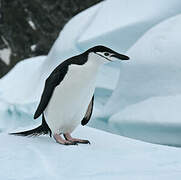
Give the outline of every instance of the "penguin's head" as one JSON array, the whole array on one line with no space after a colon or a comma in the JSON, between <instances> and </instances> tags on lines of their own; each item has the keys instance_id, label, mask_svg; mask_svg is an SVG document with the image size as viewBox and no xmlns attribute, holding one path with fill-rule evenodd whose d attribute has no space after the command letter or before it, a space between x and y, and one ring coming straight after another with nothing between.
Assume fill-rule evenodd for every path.
<instances>
[{"instance_id":1,"label":"penguin's head","mask_svg":"<svg viewBox=\"0 0 181 180\"><path fill-rule=\"evenodd\" d=\"M129 57L125 55L121 54L120 54L116 52L111 49L104 46L98 45L100 46L96 46L91 48L86 51L89 53L94 53L94 55L95 55L99 58L97 59L101 59L105 61L105 62L108 61L106 62L114 61L115 58L121 60L129 60Z\"/></svg>"}]
</instances>

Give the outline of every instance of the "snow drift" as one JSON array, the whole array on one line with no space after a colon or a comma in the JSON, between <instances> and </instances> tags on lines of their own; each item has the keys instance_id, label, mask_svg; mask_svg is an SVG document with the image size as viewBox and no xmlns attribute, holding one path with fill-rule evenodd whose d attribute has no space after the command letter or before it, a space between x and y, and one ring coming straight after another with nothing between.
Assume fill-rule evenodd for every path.
<instances>
[{"instance_id":1,"label":"snow drift","mask_svg":"<svg viewBox=\"0 0 181 180\"><path fill-rule=\"evenodd\" d=\"M180 146L181 142L180 139L181 135L179 130L181 126L180 116L180 112L179 108L181 104L180 95L181 97L181 66L180 55L181 39L180 35L181 23L181 15L178 15L167 20L154 27L143 36L128 52L133 59L132 63L127 64L127 66L123 65L120 69L120 75L119 82L112 96L106 106L106 112L114 115L110 118L109 122L114 124L117 129L119 129L121 134L131 137L153 142Z\"/></svg>"}]
</instances>

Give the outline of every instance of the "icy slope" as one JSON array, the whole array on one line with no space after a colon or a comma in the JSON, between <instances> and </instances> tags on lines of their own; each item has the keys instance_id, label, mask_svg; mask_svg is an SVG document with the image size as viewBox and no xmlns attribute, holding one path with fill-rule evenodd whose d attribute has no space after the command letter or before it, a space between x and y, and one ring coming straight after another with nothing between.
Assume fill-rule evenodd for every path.
<instances>
[{"instance_id":1,"label":"icy slope","mask_svg":"<svg viewBox=\"0 0 181 180\"><path fill-rule=\"evenodd\" d=\"M135 1L129 0L108 0L103 3L99 11L82 35L79 37L77 45L82 49L92 46L96 44L104 44L108 46L113 48L118 51L125 51L129 49L145 32L156 24L168 18L178 14L181 12L181 0L169 0L165 2L165 0L133 0Z\"/></svg>"},{"instance_id":2,"label":"icy slope","mask_svg":"<svg viewBox=\"0 0 181 180\"><path fill-rule=\"evenodd\" d=\"M181 155L180 157L181 149L168 147L166 146L154 145L114 135L94 129L86 127L81 129L80 126L74 134L75 136L89 139L92 143L91 145L63 146L56 143L50 138L45 136L34 138L28 138L13 136L1 133L0 138L1 145L0 148L0 175L1 179L11 180L9 179L17 180L22 179L35 180L33 179L40 180L44 179L47 180L51 179L58 180L68 180L66 179L74 180L78 179L87 180L91 179L98 180L102 179L109 180L116 180L121 179L128 180L132 179L137 180L159 180L161 179L168 180L172 179L179 180L181 175Z\"/></svg>"},{"instance_id":3,"label":"icy slope","mask_svg":"<svg viewBox=\"0 0 181 180\"><path fill-rule=\"evenodd\" d=\"M180 113L181 99L181 65L180 56L181 38L180 34L181 24L181 15L177 15L159 24L146 33L128 52L132 58L132 62L125 65L123 64L120 70L120 76L118 84L112 96L106 106L105 111L108 115L113 114L109 120L109 123L113 125L120 134L130 137L152 142L157 143L181 146L181 136L180 131L181 123L180 119L181 115Z\"/></svg>"},{"instance_id":4,"label":"icy slope","mask_svg":"<svg viewBox=\"0 0 181 180\"><path fill-rule=\"evenodd\" d=\"M164 21L151 29L127 52L132 58L130 62L122 65L120 68L120 74L118 83L113 95L110 99L107 105L106 111L110 113L110 114L120 110L123 108L149 98L157 96L164 96L181 94L181 65L180 56L181 38L180 34L181 24L181 14Z\"/></svg>"},{"instance_id":5,"label":"icy slope","mask_svg":"<svg viewBox=\"0 0 181 180\"><path fill-rule=\"evenodd\" d=\"M41 83L41 87L43 82L39 81L38 82L40 73L39 75L37 72L46 57L47 56L38 56L40 57L35 57L24 60L17 64L7 75L0 79L0 100L11 104L23 104L30 103L34 102L34 99L37 99L37 89ZM34 75L38 76L36 78L32 79Z\"/></svg>"}]
</instances>

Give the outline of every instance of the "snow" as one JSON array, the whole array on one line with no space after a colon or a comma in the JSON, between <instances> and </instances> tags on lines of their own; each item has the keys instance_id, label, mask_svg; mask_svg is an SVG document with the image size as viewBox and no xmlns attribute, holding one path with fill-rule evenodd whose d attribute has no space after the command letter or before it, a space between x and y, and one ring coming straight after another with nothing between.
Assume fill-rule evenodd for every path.
<instances>
[{"instance_id":1,"label":"snow","mask_svg":"<svg viewBox=\"0 0 181 180\"><path fill-rule=\"evenodd\" d=\"M181 63L179 54L180 54L181 41L180 37L181 19L181 15L177 15L161 23L154 27L143 36L127 53L133 58L131 63L122 66L120 72L120 76L118 84L112 96L109 100L105 108L105 111L108 116L113 115L109 120L110 124L114 124L117 129L119 129L119 133L127 136L158 143L181 146L181 142L180 139L181 135L178 130L181 125L180 120L180 112L179 108L181 103L180 95L181 97Z\"/></svg>"},{"instance_id":2,"label":"snow","mask_svg":"<svg viewBox=\"0 0 181 180\"><path fill-rule=\"evenodd\" d=\"M24 105L28 103L33 103L38 100L39 96L37 96L36 92L36 84L41 84L41 82L36 82L40 79L37 72L45 58L45 56L40 56L38 57L30 58L20 62L5 76L0 80L0 98L2 102L6 102L15 105L15 104L20 105ZM32 79L34 75L38 76L36 78ZM43 83L42 81L42 87L43 85L44 81ZM37 91L40 91L39 88Z\"/></svg>"},{"instance_id":3,"label":"snow","mask_svg":"<svg viewBox=\"0 0 181 180\"><path fill-rule=\"evenodd\" d=\"M37 103L42 92L44 82L47 77L56 66L64 60L71 56L76 55L82 52L93 45L86 37L90 37L95 44L99 44L110 45L106 43L105 38L111 42L110 47L120 52L122 52L128 49L127 42L131 47L141 35L150 27L164 19L179 13L180 11L180 1L176 0L166 3L162 0L158 3L153 0L149 2L141 0L145 8L143 12L142 20L144 23L140 23L139 20L141 15L139 9L138 3L124 0L120 1L112 1L108 0L98 4L78 14L67 23L52 47L48 55L42 60L36 62L36 65L32 65L31 68L27 68L26 77L19 74L18 78L18 82L15 80L12 87L5 79L0 80L0 99L16 104L31 103ZM109 65L109 68L102 68L101 73L99 74L97 86L113 90L117 82L119 71L119 67L115 62L115 65ZM130 37L116 42L121 33L123 37ZM125 18L118 23L115 17ZM21 63L20 67L27 66L27 61ZM13 71L7 76L16 76ZM116 7L118 7L126 7L121 11ZM114 13L108 13L110 7ZM107 20L110 14L112 21ZM99 38L99 34L104 34L104 39L102 36ZM36 59L31 57L30 61L34 61ZM12 93L11 89L17 84ZM148 28L145 23L150 24ZM100 41L94 41L94 39L98 39ZM110 77L115 77L110 81ZM144 15L149 12L148 16ZM124 9L128 9L128 12ZM152 6L155 8L150 8ZM112 69L108 71L107 69ZM21 88L23 86L26 88Z\"/></svg>"},{"instance_id":4,"label":"snow","mask_svg":"<svg viewBox=\"0 0 181 180\"><path fill-rule=\"evenodd\" d=\"M181 74L180 51L181 43L180 39L181 17L181 0L160 1L153 0L149 1L143 0L136 1L126 0L106 0L78 14L67 23L52 47L48 55L30 58L20 62L5 76L0 81L0 139L1 143L0 150L0 175L1 179L29 179L83 179L131 179L140 180L181 179L180 148L157 145L162 144L174 146L181 146L180 121L181 88L180 81ZM122 137L87 127L79 127L73 134L78 137L88 139L93 143L91 145L63 146L58 144L52 139L46 136L31 138L18 137L8 135L9 132L18 131L35 127L41 123L41 118L34 120L32 116L41 96L45 80L52 70L65 59L78 54L97 44L105 45L121 53L126 52L132 59L127 62L117 62L101 67L97 80L97 87L95 93L95 104L90 125L94 127L117 133L131 138ZM158 144L153 144L140 141L134 138ZM32 51L36 45L31 45Z\"/></svg>"},{"instance_id":5,"label":"snow","mask_svg":"<svg viewBox=\"0 0 181 180\"><path fill-rule=\"evenodd\" d=\"M36 44L32 44L34 45L30 45L32 46L30 47L32 51L35 51L36 47Z\"/></svg>"},{"instance_id":6,"label":"snow","mask_svg":"<svg viewBox=\"0 0 181 180\"><path fill-rule=\"evenodd\" d=\"M150 142L154 143L163 144L174 146L181 146L181 130L180 132L181 126L180 120L181 114L180 108L181 100L181 95L174 96L158 97L153 97L139 103L131 105L122 110L115 114L110 118L111 125L116 129L119 134L129 137L139 139Z\"/></svg>"},{"instance_id":7,"label":"snow","mask_svg":"<svg viewBox=\"0 0 181 180\"><path fill-rule=\"evenodd\" d=\"M145 143L127 138L122 137L91 128L85 127L79 127L74 134L74 136L89 139L92 145L63 146L56 143L52 139L47 136L43 136L34 138L30 138L14 136L10 136L4 133L0 134L0 139L2 146L0 146L0 152L1 168L0 175L1 179L34 179L38 180L43 179L47 180L51 178L56 180L60 179L65 180L70 179L85 179L83 180L92 179L110 179L114 180L121 179L128 180L132 179L139 180L143 179L150 180L170 179L179 180L181 175L181 170L180 172L181 165L180 163L181 159L180 155L181 149Z\"/></svg>"},{"instance_id":8,"label":"snow","mask_svg":"<svg viewBox=\"0 0 181 180\"><path fill-rule=\"evenodd\" d=\"M9 83L6 83L6 96L0 96L0 98L6 99L9 101L11 95L11 103L23 103L26 98L33 103L37 102L38 97L41 95L44 83L37 83L40 82L44 82L47 77L54 68L65 59L78 54L86 50L93 45L102 44L107 45L120 53L123 52L133 45L142 34L147 30L160 21L174 15L178 14L180 11L180 1L176 0L170 1L166 3L162 0L158 2L155 0L150 1L142 0L141 3L144 7L142 10L143 15L140 22L141 15L139 9L138 3L135 0L134 2L122 0L121 1L111 0L106 0L80 13L74 17L67 23L52 47L48 55L43 62L36 62L37 67L33 67L33 73L27 72L25 78L21 76L19 81L27 88L22 88L18 86L14 90L15 96L12 97L11 92L11 85L9 88ZM108 73L107 77L113 76L112 81L109 81L109 89L114 89L118 76L113 70ZM101 80L108 71L102 67L102 72L98 78L98 82L105 82ZM124 21L120 19L119 24L116 18L118 16L124 19ZM100 88L106 83L97 84ZM126 7L119 11L118 7ZM115 64L109 67L117 67L117 64ZM34 84L36 84L36 90L34 91ZM112 21L108 20L109 14ZM33 79L33 81L27 81L27 79ZM106 13L110 11L110 7L112 13ZM11 76L15 76L12 72ZM22 67L24 62L21 62ZM1 80L0 83L0 88L1 87ZM112 44L107 44L109 42ZM31 95L30 92L33 92ZM102 36L98 35L102 34Z\"/></svg>"},{"instance_id":9,"label":"snow","mask_svg":"<svg viewBox=\"0 0 181 180\"><path fill-rule=\"evenodd\" d=\"M9 46L8 42L6 40L2 35L1 38L6 45L7 47L0 50L0 56L1 60L3 60L8 66L10 62L11 48Z\"/></svg>"},{"instance_id":10,"label":"snow","mask_svg":"<svg viewBox=\"0 0 181 180\"><path fill-rule=\"evenodd\" d=\"M102 6L97 14L94 19L78 40L78 47L83 49L99 44L103 44L109 47L111 47L119 52L123 52L129 49L145 32L156 24L172 16L179 14L181 11L181 0L174 0L165 2L165 0L149 0L151 1L143 0L136 1L128 0L109 0L102 4Z\"/></svg>"},{"instance_id":11,"label":"snow","mask_svg":"<svg viewBox=\"0 0 181 180\"><path fill-rule=\"evenodd\" d=\"M0 57L8 66L10 62L10 58L11 52L10 48L3 48L5 49L1 49L0 52Z\"/></svg>"},{"instance_id":12,"label":"snow","mask_svg":"<svg viewBox=\"0 0 181 180\"><path fill-rule=\"evenodd\" d=\"M33 30L36 30L36 27L32 20L28 20L29 25L31 26Z\"/></svg>"},{"instance_id":13,"label":"snow","mask_svg":"<svg viewBox=\"0 0 181 180\"><path fill-rule=\"evenodd\" d=\"M180 80L181 74L181 64L179 55L180 51L179 47L181 46L180 36L181 20L181 15L179 15L166 20L154 27L150 30L143 36L139 40L127 53L131 58L131 62L124 64L120 67L120 76L118 84L108 105L111 107L118 108L113 110L114 112L121 108L138 102L145 99L155 96L163 96L180 94L181 90ZM115 101L118 97L122 101Z\"/></svg>"}]
</instances>

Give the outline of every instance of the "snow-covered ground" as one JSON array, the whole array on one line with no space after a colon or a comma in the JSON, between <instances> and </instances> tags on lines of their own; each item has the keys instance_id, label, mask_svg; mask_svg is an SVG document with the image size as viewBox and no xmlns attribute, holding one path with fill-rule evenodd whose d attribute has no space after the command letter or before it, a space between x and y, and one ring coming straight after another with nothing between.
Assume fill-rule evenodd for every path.
<instances>
[{"instance_id":1,"label":"snow-covered ground","mask_svg":"<svg viewBox=\"0 0 181 180\"><path fill-rule=\"evenodd\" d=\"M48 137L27 138L10 136L8 132L16 131L29 128L40 124L41 119L33 120L32 116L34 112L41 95L45 79L56 66L67 58L80 53L92 46L99 44L105 45L121 53L126 52L131 58L130 62L116 63L103 66L97 78L97 87L95 93L95 105L92 118L89 125L125 136L155 143L177 146L181 146L180 120L181 90L181 66L180 55L181 40L180 36L181 20L181 0L149 0L132 1L128 0L107 0L82 12L76 16L64 27L48 55L31 58L18 63L7 75L0 80L0 179L10 180L25 179L29 180L40 179L107 179L140 180L181 179L181 167L180 148L170 147L148 143L123 137L87 127L79 127L74 134L78 137L90 139L91 145L70 146L66 147L58 144Z\"/></svg>"},{"instance_id":2,"label":"snow-covered ground","mask_svg":"<svg viewBox=\"0 0 181 180\"><path fill-rule=\"evenodd\" d=\"M75 131L74 136L79 137L86 138L91 141L91 145L65 146L60 145L54 142L54 140L46 136L31 138L12 136L2 133L0 136L1 147L0 145L0 163L1 161L0 170L0 178L4 180L16 180L20 179L27 180L40 180L44 179L47 180L52 179L57 180L61 179L62 180L98 180L102 179L109 180L116 180L121 179L128 180L132 179L137 180L153 180L168 179L180 180L181 174L181 155L180 157L181 149L177 148L151 144L138 141L111 134L98 130L86 127L80 127Z\"/></svg>"}]
</instances>

